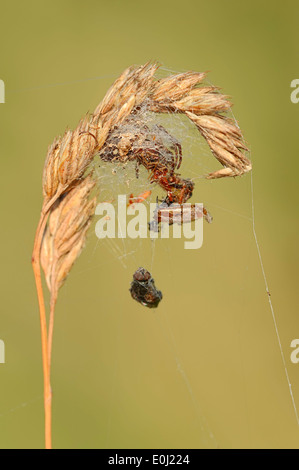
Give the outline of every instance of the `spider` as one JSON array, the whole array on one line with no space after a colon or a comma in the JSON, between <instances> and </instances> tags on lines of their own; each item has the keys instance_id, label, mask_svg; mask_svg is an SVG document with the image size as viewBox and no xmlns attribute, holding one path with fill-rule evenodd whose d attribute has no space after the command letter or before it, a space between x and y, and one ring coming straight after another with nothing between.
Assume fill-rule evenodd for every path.
<instances>
[{"instance_id":1,"label":"spider","mask_svg":"<svg viewBox=\"0 0 299 470\"><path fill-rule=\"evenodd\" d=\"M138 178L140 164L149 171L149 178L151 183L157 183L162 189L166 191L168 200L172 203L177 203L181 204L187 201L192 195L194 184L190 179L183 179L176 171L180 168L182 161L182 148L180 143L161 125L154 125L151 129L133 116L128 119L125 123L113 130L107 140L106 144L99 154L100 158L104 161L117 162L125 163L129 161L136 161L136 177Z\"/></svg>"}]
</instances>

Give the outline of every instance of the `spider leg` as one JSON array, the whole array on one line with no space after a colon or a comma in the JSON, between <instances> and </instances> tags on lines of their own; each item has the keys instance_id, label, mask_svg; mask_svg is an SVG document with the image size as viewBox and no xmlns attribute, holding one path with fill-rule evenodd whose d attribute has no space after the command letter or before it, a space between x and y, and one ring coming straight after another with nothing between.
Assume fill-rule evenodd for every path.
<instances>
[{"instance_id":1,"label":"spider leg","mask_svg":"<svg viewBox=\"0 0 299 470\"><path fill-rule=\"evenodd\" d=\"M139 177L139 171L140 163L138 159L136 159L135 171L136 179L140 178Z\"/></svg>"},{"instance_id":2,"label":"spider leg","mask_svg":"<svg viewBox=\"0 0 299 470\"><path fill-rule=\"evenodd\" d=\"M182 161L182 149L181 144L177 142L175 145L176 152L177 156L177 163L176 168L179 169L181 165Z\"/></svg>"}]
</instances>

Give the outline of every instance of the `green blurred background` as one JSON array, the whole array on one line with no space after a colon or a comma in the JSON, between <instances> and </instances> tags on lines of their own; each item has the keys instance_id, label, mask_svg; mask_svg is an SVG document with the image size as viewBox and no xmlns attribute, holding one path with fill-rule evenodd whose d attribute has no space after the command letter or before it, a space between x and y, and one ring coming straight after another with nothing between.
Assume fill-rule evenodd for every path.
<instances>
[{"instance_id":1,"label":"green blurred background","mask_svg":"<svg viewBox=\"0 0 299 470\"><path fill-rule=\"evenodd\" d=\"M263 1L240 2L166 1L54 1L0 2L1 20L0 43L0 77L6 84L6 103L0 105L2 194L0 338L6 342L6 364L0 364L0 448L43 448L42 370L38 310L30 259L34 235L41 205L41 175L48 144L68 126L72 128L86 111L94 109L114 79L128 66L156 59L171 70L209 70L209 80L234 98L234 111L252 151L256 227L283 348L296 402L299 407L299 365L290 362L291 340L299 337L298 300L298 123L299 105L290 101L290 82L299 76L298 47L298 2L290 1L275 4ZM179 242L156 243L153 259L150 244L138 245L139 255L126 258L126 269L105 243L98 242L92 230L85 249L60 293L56 316L53 359L53 445L58 448L101 448L298 447L299 435L252 231L250 174L242 178L213 181L198 180L193 200L205 203L214 216L214 224L204 227L204 244L200 250L184 250ZM143 308L131 299L128 290L132 276L142 253L145 266L149 263L158 288L163 291L163 300L156 311ZM211 157L211 167L218 167Z\"/></svg>"}]
</instances>

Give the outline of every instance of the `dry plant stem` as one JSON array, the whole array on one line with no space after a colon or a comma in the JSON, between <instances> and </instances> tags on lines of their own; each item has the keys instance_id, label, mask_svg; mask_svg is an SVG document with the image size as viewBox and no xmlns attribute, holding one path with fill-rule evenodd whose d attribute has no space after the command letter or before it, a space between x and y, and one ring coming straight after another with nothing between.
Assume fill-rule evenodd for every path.
<instances>
[{"instance_id":1,"label":"dry plant stem","mask_svg":"<svg viewBox=\"0 0 299 470\"><path fill-rule=\"evenodd\" d=\"M57 292L52 295L51 294L50 309L50 313L48 331L48 356L49 372L50 377L51 375L51 366L52 346L53 340L54 320L55 309L57 298Z\"/></svg>"},{"instance_id":2,"label":"dry plant stem","mask_svg":"<svg viewBox=\"0 0 299 470\"><path fill-rule=\"evenodd\" d=\"M59 197L61 192L61 188L52 199L44 201L39 222L37 228L34 243L34 247L32 255L32 264L36 285L39 307L41 333L42 353L44 388L44 400L45 422L45 445L46 449L52 449L52 444L51 432L52 414L51 408L52 402L52 393L50 381L50 367L48 351L48 341L46 315L44 298L41 279L40 258L40 254L43 237L44 232L50 208Z\"/></svg>"},{"instance_id":3,"label":"dry plant stem","mask_svg":"<svg viewBox=\"0 0 299 470\"><path fill-rule=\"evenodd\" d=\"M41 277L40 260L40 251L43 233L47 220L47 213L42 212L40 220L36 233L32 258L32 263L35 279L39 305L40 321L41 332L42 354L44 385L44 400L45 422L45 445L46 449L52 449L51 438L51 412L52 394L50 382L50 372L48 358L48 348L47 329L45 305L44 300Z\"/></svg>"}]
</instances>

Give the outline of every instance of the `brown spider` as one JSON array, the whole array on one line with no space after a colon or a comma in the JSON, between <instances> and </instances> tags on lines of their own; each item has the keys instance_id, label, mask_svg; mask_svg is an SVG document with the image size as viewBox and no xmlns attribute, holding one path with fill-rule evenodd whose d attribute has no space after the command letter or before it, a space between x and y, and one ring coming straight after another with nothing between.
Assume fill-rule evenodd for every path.
<instances>
[{"instance_id":1,"label":"brown spider","mask_svg":"<svg viewBox=\"0 0 299 470\"><path fill-rule=\"evenodd\" d=\"M103 161L120 162L136 161L136 175L138 178L138 170L140 165L144 166L149 172L150 176L150 182L159 184L167 193L167 199L170 203L175 202L181 204L185 202L191 197L194 186L193 182L189 179L183 179L175 171L180 168L182 161L182 148L180 143L161 125L155 125L150 129L147 125L143 124L133 116L122 125L113 131L108 138L105 146L100 152L100 157Z\"/></svg>"}]
</instances>

